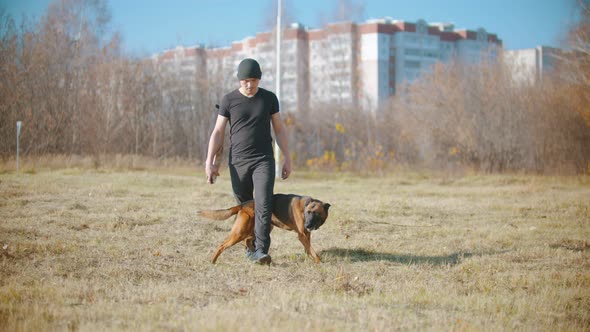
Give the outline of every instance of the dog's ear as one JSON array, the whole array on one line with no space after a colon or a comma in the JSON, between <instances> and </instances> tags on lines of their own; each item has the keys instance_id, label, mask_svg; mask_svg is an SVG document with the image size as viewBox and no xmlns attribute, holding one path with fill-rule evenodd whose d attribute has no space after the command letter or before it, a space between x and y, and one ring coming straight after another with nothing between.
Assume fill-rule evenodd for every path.
<instances>
[{"instance_id":1,"label":"dog's ear","mask_svg":"<svg viewBox=\"0 0 590 332\"><path fill-rule=\"evenodd\" d=\"M331 206L329 203L324 203L324 206L323 206L326 213L327 213L329 209Z\"/></svg>"}]
</instances>

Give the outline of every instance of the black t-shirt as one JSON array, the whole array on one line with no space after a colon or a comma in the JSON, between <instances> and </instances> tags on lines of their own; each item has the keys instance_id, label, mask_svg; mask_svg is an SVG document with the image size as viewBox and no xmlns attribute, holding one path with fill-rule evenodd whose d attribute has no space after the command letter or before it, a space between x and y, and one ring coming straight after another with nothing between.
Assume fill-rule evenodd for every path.
<instances>
[{"instance_id":1,"label":"black t-shirt","mask_svg":"<svg viewBox=\"0 0 590 332\"><path fill-rule=\"evenodd\" d=\"M263 156L273 156L271 129L271 116L279 111L279 105L278 100L275 94L259 87L257 93L251 97L246 97L237 89L227 94L222 99L218 114L229 119L230 127L230 140L231 144L230 155L230 160L237 158L244 159L255 158Z\"/></svg>"}]
</instances>

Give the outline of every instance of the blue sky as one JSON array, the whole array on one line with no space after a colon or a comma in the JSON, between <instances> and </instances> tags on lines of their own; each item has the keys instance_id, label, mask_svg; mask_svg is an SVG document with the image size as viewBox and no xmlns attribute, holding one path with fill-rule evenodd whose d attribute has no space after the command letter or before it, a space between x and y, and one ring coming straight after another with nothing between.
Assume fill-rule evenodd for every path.
<instances>
[{"instance_id":1,"label":"blue sky","mask_svg":"<svg viewBox=\"0 0 590 332\"><path fill-rule=\"evenodd\" d=\"M185 46L199 44L222 46L264 30L268 23L276 17L273 7L274 0L251 0L247 1L227 0L106 0L112 12L112 27L122 33L125 51L136 56L149 55L179 45ZM364 0L363 19L383 17L388 16L398 20L415 21L421 18L429 22L451 22L458 28L476 29L482 26L489 32L498 34L506 49L530 48L539 45L562 47L563 36L574 21L575 13L574 0L371 0ZM318 27L333 11L336 0L283 0L292 17L307 26ZM0 0L0 8L5 7L10 14L17 18L23 15L41 17L51 0Z\"/></svg>"}]
</instances>

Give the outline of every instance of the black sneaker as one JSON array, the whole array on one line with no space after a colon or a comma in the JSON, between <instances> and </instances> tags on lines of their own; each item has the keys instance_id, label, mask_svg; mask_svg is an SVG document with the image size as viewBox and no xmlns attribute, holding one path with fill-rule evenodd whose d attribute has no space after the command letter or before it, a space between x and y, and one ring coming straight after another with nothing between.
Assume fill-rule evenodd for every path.
<instances>
[{"instance_id":1,"label":"black sneaker","mask_svg":"<svg viewBox=\"0 0 590 332\"><path fill-rule=\"evenodd\" d=\"M265 254L261 251L251 251L247 250L246 255L248 259L256 263L257 264L264 265L268 265L270 264L272 260L270 255L266 254Z\"/></svg>"}]
</instances>

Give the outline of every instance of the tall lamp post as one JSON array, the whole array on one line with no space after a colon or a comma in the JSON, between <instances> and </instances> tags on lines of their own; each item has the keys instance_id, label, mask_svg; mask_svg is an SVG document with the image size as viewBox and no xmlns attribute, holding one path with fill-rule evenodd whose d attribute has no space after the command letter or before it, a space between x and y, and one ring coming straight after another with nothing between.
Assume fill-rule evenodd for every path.
<instances>
[{"instance_id":1,"label":"tall lamp post","mask_svg":"<svg viewBox=\"0 0 590 332\"><path fill-rule=\"evenodd\" d=\"M282 0L278 0L277 25L276 54L276 66L275 89L277 97L280 104L281 96L281 50L282 30L281 26L282 6ZM280 149L277 141L275 137L275 174L276 178L280 178Z\"/></svg>"}]
</instances>

